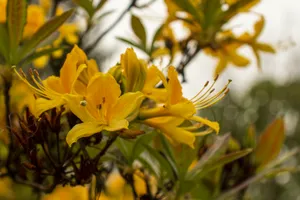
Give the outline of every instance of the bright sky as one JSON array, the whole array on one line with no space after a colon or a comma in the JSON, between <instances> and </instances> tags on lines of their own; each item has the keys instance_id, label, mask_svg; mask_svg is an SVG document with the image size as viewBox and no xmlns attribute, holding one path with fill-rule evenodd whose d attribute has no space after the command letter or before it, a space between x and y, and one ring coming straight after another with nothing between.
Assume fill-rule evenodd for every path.
<instances>
[{"instance_id":1,"label":"bright sky","mask_svg":"<svg viewBox=\"0 0 300 200\"><path fill-rule=\"evenodd\" d=\"M266 78L270 78L279 84L285 84L300 76L300 68L297 66L300 60L300 49L298 44L300 43L300 12L300 1L296 0L261 0L261 3L255 7L254 11L261 13L265 16L266 21L266 25L260 40L273 44L277 50L277 55L272 55L266 54L262 55L262 65L263 69L260 73L254 63L246 68L229 67L221 77L218 84L221 86L226 83L229 78L233 80L231 87L231 93L240 96L248 90L249 86L254 84L258 80L262 80ZM193 60L186 71L188 83L184 85L184 90L185 96L190 97L197 93L197 92L207 80L211 80L216 60L200 53L198 57ZM166 15L166 11L161 0L157 0L151 7L142 12L133 12L143 19L144 24L148 24L147 29L151 35L156 28L161 22ZM110 36L105 38L105 44L116 54L110 58L105 64L106 68L119 61L119 55L127 49L127 45L116 40ZM130 38L135 37L130 29L129 15L128 14L112 33L115 36L120 36ZM105 20L110 22L129 4L130 0L111 0L109 7L106 9L116 9L115 15ZM253 17L239 16L233 23L234 27L241 27L250 28L254 18ZM243 53L250 55L252 59L253 57L247 49L243 49ZM143 3L149 0L142 0Z\"/></svg>"}]
</instances>

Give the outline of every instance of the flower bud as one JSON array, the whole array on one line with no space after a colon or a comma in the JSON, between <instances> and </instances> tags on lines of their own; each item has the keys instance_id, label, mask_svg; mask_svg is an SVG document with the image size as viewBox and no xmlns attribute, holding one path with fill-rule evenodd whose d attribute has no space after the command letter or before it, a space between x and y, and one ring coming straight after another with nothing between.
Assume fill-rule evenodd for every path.
<instances>
[{"instance_id":1,"label":"flower bud","mask_svg":"<svg viewBox=\"0 0 300 200\"><path fill-rule=\"evenodd\" d=\"M146 70L146 64L143 60L139 60L136 55L133 49L129 48L130 49L127 49L125 53L121 55L121 66L123 70L124 75L126 79L126 87L125 92L133 92L140 91L142 90L144 86L147 73Z\"/></svg>"}]
</instances>

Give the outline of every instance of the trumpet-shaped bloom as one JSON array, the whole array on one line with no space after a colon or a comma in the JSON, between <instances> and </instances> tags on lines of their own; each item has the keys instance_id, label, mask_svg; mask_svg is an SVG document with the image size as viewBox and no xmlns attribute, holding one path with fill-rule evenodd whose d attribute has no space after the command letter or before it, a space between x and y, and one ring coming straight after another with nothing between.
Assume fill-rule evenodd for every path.
<instances>
[{"instance_id":1,"label":"trumpet-shaped bloom","mask_svg":"<svg viewBox=\"0 0 300 200\"><path fill-rule=\"evenodd\" d=\"M144 92L145 96L156 101L161 102L166 100L166 89L156 88L156 86L161 80L159 76L159 71L156 66L147 67L144 61L138 59L137 56L132 48L129 48L121 57L121 64L122 72L125 78L125 85L126 91L139 91ZM117 66L110 70L110 73L115 75L113 76L117 76L119 67Z\"/></svg>"},{"instance_id":2,"label":"trumpet-shaped bloom","mask_svg":"<svg viewBox=\"0 0 300 200\"><path fill-rule=\"evenodd\" d=\"M116 81L111 74L106 74L99 72L91 79L87 87L87 92L85 96L79 95L67 95L65 98L71 111L84 122L80 124L78 124L71 129L66 138L68 144L70 145L83 137L88 137L103 130L112 131L116 131L128 128L130 115L135 113L136 109L139 108L144 96L141 92L127 93L121 96L121 92L119 84Z\"/></svg>"},{"instance_id":3,"label":"trumpet-shaped bloom","mask_svg":"<svg viewBox=\"0 0 300 200\"><path fill-rule=\"evenodd\" d=\"M170 67L168 71L168 75L169 81L167 81L163 74L159 70L158 72L161 79L164 85L167 90L167 99L165 103L161 106L155 108L149 109L145 109L140 111L140 117L145 118L157 117L162 116L172 116L192 120L206 125L214 130L218 133L219 131L219 126L217 122L212 122L208 120L195 115L196 111L210 106L214 104L220 100L225 96L228 91L228 84L220 91L213 95L214 89L215 80L213 84L208 88L209 83L206 83L199 93L189 100L183 97L181 84L178 79L178 75L176 70L174 67Z\"/></svg>"},{"instance_id":4,"label":"trumpet-shaped bloom","mask_svg":"<svg viewBox=\"0 0 300 200\"><path fill-rule=\"evenodd\" d=\"M143 88L145 81L147 68L146 64L143 60L139 60L136 55L133 49L132 48L128 48L125 53L121 55L121 67L122 67L124 71L124 75L126 79L126 84L125 82L126 88L126 92L132 92L139 91Z\"/></svg>"},{"instance_id":5,"label":"trumpet-shaped bloom","mask_svg":"<svg viewBox=\"0 0 300 200\"><path fill-rule=\"evenodd\" d=\"M65 104L64 95L69 94L79 94L84 95L86 92L86 87L90 78L98 71L97 63L93 60L88 60L85 54L79 47L75 46L72 51L68 54L65 62L63 66L60 71L60 77L50 76L42 82L36 70L32 71L30 75L32 79L36 86L31 85L27 80L23 72L20 74L15 70L18 76L33 89L35 93L39 96L36 101L36 107L37 115L39 115L45 111Z\"/></svg>"}]
</instances>

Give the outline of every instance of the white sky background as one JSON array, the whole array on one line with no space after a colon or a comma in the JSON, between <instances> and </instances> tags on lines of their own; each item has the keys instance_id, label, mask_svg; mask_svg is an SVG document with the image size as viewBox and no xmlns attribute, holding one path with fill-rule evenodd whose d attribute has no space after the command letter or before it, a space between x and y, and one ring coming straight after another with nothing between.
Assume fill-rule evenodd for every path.
<instances>
[{"instance_id":1,"label":"white sky background","mask_svg":"<svg viewBox=\"0 0 300 200\"><path fill-rule=\"evenodd\" d=\"M278 84L286 84L295 79L300 77L300 48L298 44L300 44L300 0L261 0L260 4L253 10L264 15L266 20L266 25L262 35L259 39L264 42L268 42L274 45L277 50L277 54L273 55L267 54L262 54L262 72L259 72L253 59L252 64L246 68L228 67L226 71L222 74L218 83L220 86L225 84L229 78L233 80L231 87L231 93L240 96L248 91L249 87L259 80L262 80L267 78L272 80ZM184 84L183 89L186 97L190 97L197 93L198 91L207 80L211 80L214 68L216 64L216 60L207 56L201 52L189 65L186 71L188 83ZM120 36L127 38L135 37L130 28L130 15L128 14L110 34L106 36L103 43L107 48L115 54L105 62L103 67L107 68L119 61L119 55L125 51L128 45L116 40L115 37ZM147 33L151 38L153 33L163 20L167 13L162 0L157 0L151 7L134 13L139 16L147 26ZM130 2L130 0L110 0L111 2L107 4L106 10L113 9L117 11L110 17L105 18L102 24L105 26L110 24ZM253 22L254 17L240 16L229 26L237 27L236 31L247 29L251 31L251 25ZM242 53L244 53L249 57L254 58L248 49L243 49ZM137 50L138 56L143 57L142 53ZM146 3L149 0L139 0Z\"/></svg>"}]
</instances>

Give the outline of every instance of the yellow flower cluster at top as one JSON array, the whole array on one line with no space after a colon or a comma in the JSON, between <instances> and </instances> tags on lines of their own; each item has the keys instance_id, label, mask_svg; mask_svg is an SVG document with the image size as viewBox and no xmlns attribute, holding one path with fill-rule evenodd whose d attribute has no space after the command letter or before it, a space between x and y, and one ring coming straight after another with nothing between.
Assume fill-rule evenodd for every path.
<instances>
[{"instance_id":1,"label":"yellow flower cluster at top","mask_svg":"<svg viewBox=\"0 0 300 200\"><path fill-rule=\"evenodd\" d=\"M52 0L39 0L39 4L29 4L27 8L26 22L23 33L23 40L29 39L42 25L44 25L47 20L47 18L50 14L52 4ZM58 29L59 35L54 41L52 45L47 45L37 50L39 51L44 50L51 47L57 48L61 46L62 42L65 41L69 44L73 45L78 43L79 38L77 33L78 31L78 25L75 23L65 23ZM49 59L49 55L45 55L35 59L33 63L36 68L43 68L47 64ZM6 23L6 14L7 0L0 0L0 23ZM63 51L60 49L53 52L52 55L55 58L59 58L63 55ZM63 8L59 6L55 13L57 17L63 13Z\"/></svg>"},{"instance_id":2,"label":"yellow flower cluster at top","mask_svg":"<svg viewBox=\"0 0 300 200\"><path fill-rule=\"evenodd\" d=\"M188 145L193 148L196 136L201 136L214 132L219 133L219 124L195 115L197 110L205 108L214 104L224 97L228 91L228 83L223 89L218 92L214 90L215 80L211 85L208 81L199 92L193 98L189 99L183 97L182 88L176 69L171 66L168 69L167 79L164 75L155 65L147 66L146 62L137 58L136 54L132 48L127 49L125 53L121 55L120 64L113 67L106 73L99 72L97 64L94 60L88 60L87 56L76 44L72 51L68 54L64 64L61 69L59 77L54 76L50 76L44 80L41 80L36 70L30 70L30 76L34 84L31 84L22 70L19 73L15 68L15 71L20 78L31 87L37 97L35 104L35 114L37 117L47 110L57 107L65 106L66 110L75 114L82 122L74 126L68 133L66 139L67 143L71 145L76 142L81 138L91 136L105 130L105 131L118 133L122 137L134 137L143 131L131 130L129 124L133 122L149 126L161 131L173 144L183 143ZM186 121L191 121L188 126L181 125ZM156 86L161 83L164 87L162 88ZM156 103L142 103L151 101Z\"/></svg>"}]
</instances>

